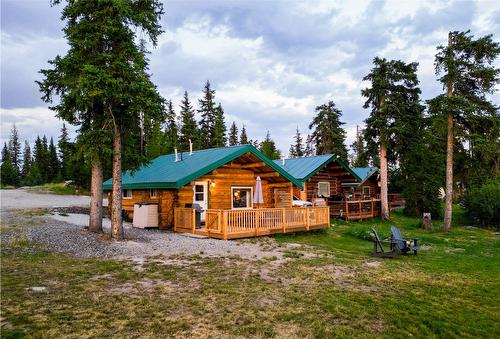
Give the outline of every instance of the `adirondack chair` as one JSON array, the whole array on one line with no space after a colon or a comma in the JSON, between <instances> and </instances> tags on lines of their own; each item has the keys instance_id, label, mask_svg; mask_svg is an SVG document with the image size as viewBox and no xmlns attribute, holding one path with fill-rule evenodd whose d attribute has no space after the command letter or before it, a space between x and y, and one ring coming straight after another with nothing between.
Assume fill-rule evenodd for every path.
<instances>
[{"instance_id":1,"label":"adirondack chair","mask_svg":"<svg viewBox=\"0 0 500 339\"><path fill-rule=\"evenodd\" d=\"M401 234L400 230L396 226L391 226L391 234L392 232L391 241L391 249L396 252L405 254L411 251L416 255L419 248L418 242L418 238L413 238L412 242L405 240Z\"/></svg>"},{"instance_id":2,"label":"adirondack chair","mask_svg":"<svg viewBox=\"0 0 500 339\"><path fill-rule=\"evenodd\" d=\"M379 236L374 226L371 229L372 235L371 233L374 243L374 248L372 254L372 256L379 257L393 257L397 255L399 253L392 249L392 242L390 242L391 244L391 250L389 251L384 250L384 248L382 244L382 241Z\"/></svg>"}]
</instances>

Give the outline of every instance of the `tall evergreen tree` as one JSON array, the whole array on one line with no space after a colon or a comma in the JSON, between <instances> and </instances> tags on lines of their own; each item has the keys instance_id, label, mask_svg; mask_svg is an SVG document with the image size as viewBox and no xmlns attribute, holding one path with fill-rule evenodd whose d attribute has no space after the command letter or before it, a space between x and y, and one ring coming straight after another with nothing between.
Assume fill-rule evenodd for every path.
<instances>
[{"instance_id":1,"label":"tall evergreen tree","mask_svg":"<svg viewBox=\"0 0 500 339\"><path fill-rule=\"evenodd\" d=\"M316 114L309 126L312 131L311 135L317 154L335 154L340 157L340 159L347 163L347 150L345 144L345 131L341 126L345 124L339 120L343 113L335 106L335 104L332 100L327 103L316 107Z\"/></svg>"},{"instance_id":2,"label":"tall evergreen tree","mask_svg":"<svg viewBox=\"0 0 500 339\"><path fill-rule=\"evenodd\" d=\"M149 159L153 159L161 155L163 150L166 146L165 141L165 136L162 131L160 121L156 120L152 122L153 126L147 141L147 156Z\"/></svg>"},{"instance_id":3,"label":"tall evergreen tree","mask_svg":"<svg viewBox=\"0 0 500 339\"><path fill-rule=\"evenodd\" d=\"M22 178L25 179L28 175L29 172L32 165L32 159L31 148L28 142L26 140L25 143L23 153L23 162L21 174Z\"/></svg>"},{"instance_id":4,"label":"tall evergreen tree","mask_svg":"<svg viewBox=\"0 0 500 339\"><path fill-rule=\"evenodd\" d=\"M294 158L297 157L301 157L305 155L305 151L303 143L303 139L298 128L298 126L296 129L296 133L294 137L294 142L290 147L289 155Z\"/></svg>"},{"instance_id":5,"label":"tall evergreen tree","mask_svg":"<svg viewBox=\"0 0 500 339\"><path fill-rule=\"evenodd\" d=\"M362 132L357 125L357 129L356 138L351 147L353 151L353 159L351 165L351 166L356 167L367 167L368 165L368 158L367 153L365 149L365 146L364 141L362 136Z\"/></svg>"},{"instance_id":6,"label":"tall evergreen tree","mask_svg":"<svg viewBox=\"0 0 500 339\"><path fill-rule=\"evenodd\" d=\"M1 155L2 159L2 161L4 161L8 159L10 159L10 154L9 149L7 145L8 144L4 142L4 146L3 146Z\"/></svg>"},{"instance_id":7,"label":"tall evergreen tree","mask_svg":"<svg viewBox=\"0 0 500 339\"><path fill-rule=\"evenodd\" d=\"M229 146L233 146L238 144L238 129L234 120L230 128L229 137Z\"/></svg>"},{"instance_id":8,"label":"tall evergreen tree","mask_svg":"<svg viewBox=\"0 0 500 339\"><path fill-rule=\"evenodd\" d=\"M262 153L269 158L273 160L275 159L279 159L281 157L281 153L277 148L274 141L271 137L269 132L268 130L265 139L260 143L259 148Z\"/></svg>"},{"instance_id":9,"label":"tall evergreen tree","mask_svg":"<svg viewBox=\"0 0 500 339\"><path fill-rule=\"evenodd\" d=\"M165 144L164 151L167 155L173 153L175 148L179 147L179 133L177 123L177 119L176 114L173 108L172 100L169 100L167 107L166 121L165 136Z\"/></svg>"},{"instance_id":10,"label":"tall evergreen tree","mask_svg":"<svg viewBox=\"0 0 500 339\"><path fill-rule=\"evenodd\" d=\"M212 139L213 147L222 147L226 146L227 141L226 132L226 128L224 115L224 111L220 103L219 103L215 110L214 126L213 131Z\"/></svg>"},{"instance_id":11,"label":"tall evergreen tree","mask_svg":"<svg viewBox=\"0 0 500 339\"><path fill-rule=\"evenodd\" d=\"M240 144L242 145L249 144L249 140L246 132L246 128L243 124L240 136Z\"/></svg>"},{"instance_id":12,"label":"tall evergreen tree","mask_svg":"<svg viewBox=\"0 0 500 339\"><path fill-rule=\"evenodd\" d=\"M2 162L0 166L0 182L2 186L8 186L6 185L13 186L17 186L19 181L19 177L17 171L10 158L10 155L7 155L7 156L2 158ZM7 153L8 154L8 150Z\"/></svg>"},{"instance_id":13,"label":"tall evergreen tree","mask_svg":"<svg viewBox=\"0 0 500 339\"><path fill-rule=\"evenodd\" d=\"M455 138L455 131L467 128L475 120L483 118L492 121L498 121L498 108L488 100L486 95L494 92L499 80L500 69L494 67L494 62L500 53L500 45L492 40L492 36L488 35L475 40L469 31L463 32L454 31L448 34L448 46L439 46L435 61L436 73L447 92L435 98L429 104L440 108L436 109L447 117L446 170L446 188L444 222L443 227L445 231L450 230L452 219L453 185L453 161Z\"/></svg>"},{"instance_id":14,"label":"tall evergreen tree","mask_svg":"<svg viewBox=\"0 0 500 339\"><path fill-rule=\"evenodd\" d=\"M49 182L54 182L60 179L60 166L56 148L53 141L53 139L51 136L48 151L48 169L47 178Z\"/></svg>"},{"instance_id":15,"label":"tall evergreen tree","mask_svg":"<svg viewBox=\"0 0 500 339\"><path fill-rule=\"evenodd\" d=\"M193 144L193 149L199 149L200 145L199 132L192 107L190 103L187 90L185 91L183 99L181 103L180 109L181 125L179 142L180 150L189 150L189 139Z\"/></svg>"},{"instance_id":16,"label":"tall evergreen tree","mask_svg":"<svg viewBox=\"0 0 500 339\"><path fill-rule=\"evenodd\" d=\"M397 122L403 112L409 109L416 109L412 107L418 104L418 98L420 91L418 87L418 80L416 75L417 63L413 63L407 64L401 61L381 59L377 57L373 61L374 67L368 75L362 79L371 83L371 87L362 90L362 95L367 99L363 107L372 109L370 115L366 120L365 138L368 144L372 149L378 146L380 151L381 216L385 219L389 219L388 188L388 157L392 157L395 153L393 152L398 130Z\"/></svg>"},{"instance_id":17,"label":"tall evergreen tree","mask_svg":"<svg viewBox=\"0 0 500 339\"><path fill-rule=\"evenodd\" d=\"M202 99L199 99L199 107L198 112L200 113L201 117L199 128L200 146L205 144L206 148L210 148L215 146L215 141L213 140L215 133L216 107L214 102L215 90L210 88L210 82L207 80L203 90L203 95Z\"/></svg>"},{"instance_id":18,"label":"tall evergreen tree","mask_svg":"<svg viewBox=\"0 0 500 339\"><path fill-rule=\"evenodd\" d=\"M306 138L306 144L304 150L304 155L307 156L313 156L317 153L315 153L314 142L312 137L309 133Z\"/></svg>"},{"instance_id":19,"label":"tall evergreen tree","mask_svg":"<svg viewBox=\"0 0 500 339\"><path fill-rule=\"evenodd\" d=\"M15 124L14 123L11 132L9 142L9 146L10 159L18 174L20 174L21 170L21 145L19 139L18 131Z\"/></svg>"},{"instance_id":20,"label":"tall evergreen tree","mask_svg":"<svg viewBox=\"0 0 500 339\"><path fill-rule=\"evenodd\" d=\"M71 179L71 173L70 160L72 153L72 144L70 141L68 131L65 123L64 122L61 130L61 134L58 140L58 144L60 163L60 170L62 179L67 180Z\"/></svg>"},{"instance_id":21,"label":"tall evergreen tree","mask_svg":"<svg viewBox=\"0 0 500 339\"><path fill-rule=\"evenodd\" d=\"M41 71L45 79L38 83L46 101L51 102L53 94L59 94L60 104L52 108L66 121L82 126L79 130L85 141L84 146L93 157L92 190L91 215L91 227L95 223L97 232L100 230L102 198L102 167L103 151L109 153L111 146L113 158L112 202L111 207L112 237L123 238L122 217L122 190L121 181L123 160L127 167L135 168L148 160L144 154L136 149L140 143L142 135L148 135L150 131L143 131L144 127L153 127L152 121L163 118L163 101L152 82L148 73L148 61L145 57L146 45L144 38L148 38L155 47L159 36L162 32L159 20L164 10L159 0L136 1L132 0L95 2L91 0L69 1L63 10L62 19L68 21L64 31L70 47L65 57L56 57L51 63L55 68ZM53 0L57 5L61 0ZM140 33L142 38L138 38L137 33Z\"/></svg>"}]
</instances>

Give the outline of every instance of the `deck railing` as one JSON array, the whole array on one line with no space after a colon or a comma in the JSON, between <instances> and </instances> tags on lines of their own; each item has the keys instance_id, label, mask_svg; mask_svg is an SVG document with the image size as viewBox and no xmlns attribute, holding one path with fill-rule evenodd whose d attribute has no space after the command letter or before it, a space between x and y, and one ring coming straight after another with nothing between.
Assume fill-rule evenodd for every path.
<instances>
[{"instance_id":1,"label":"deck railing","mask_svg":"<svg viewBox=\"0 0 500 339\"><path fill-rule=\"evenodd\" d=\"M330 207L331 215L335 217L339 217L348 220L367 219L375 217L380 215L380 199L367 199L363 200L353 200L335 201L331 201L328 203Z\"/></svg>"},{"instance_id":2,"label":"deck railing","mask_svg":"<svg viewBox=\"0 0 500 339\"><path fill-rule=\"evenodd\" d=\"M188 232L204 234L225 239L229 238L248 237L277 233L283 233L303 230L307 230L325 228L329 226L329 207L298 207L294 208L275 208L255 209L233 210L225 210L209 209L205 211L205 225L200 229L195 228L194 210L187 208L175 208L174 230L181 232Z\"/></svg>"}]
</instances>

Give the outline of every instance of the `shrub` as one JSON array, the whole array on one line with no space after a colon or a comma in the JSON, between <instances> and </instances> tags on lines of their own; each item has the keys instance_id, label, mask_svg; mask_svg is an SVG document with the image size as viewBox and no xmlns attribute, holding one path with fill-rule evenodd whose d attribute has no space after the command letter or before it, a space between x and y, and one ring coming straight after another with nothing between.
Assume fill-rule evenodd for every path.
<instances>
[{"instance_id":1,"label":"shrub","mask_svg":"<svg viewBox=\"0 0 500 339\"><path fill-rule=\"evenodd\" d=\"M470 189L464 197L464 206L469 217L476 222L484 226L495 226L496 228L500 228L500 179L496 179L487 182L480 187Z\"/></svg>"}]
</instances>

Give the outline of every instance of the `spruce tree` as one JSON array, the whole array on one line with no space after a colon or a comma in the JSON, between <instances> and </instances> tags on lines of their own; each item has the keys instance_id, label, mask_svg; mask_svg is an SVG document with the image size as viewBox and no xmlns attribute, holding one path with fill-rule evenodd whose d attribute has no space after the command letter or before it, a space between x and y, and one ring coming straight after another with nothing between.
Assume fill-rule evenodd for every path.
<instances>
[{"instance_id":1,"label":"spruce tree","mask_svg":"<svg viewBox=\"0 0 500 339\"><path fill-rule=\"evenodd\" d=\"M341 126L345 124L339 120L343 113L335 106L335 104L332 100L327 103L316 107L316 114L309 126L312 131L311 135L317 155L326 154L335 154L340 157L340 159L347 163L347 149L345 145L345 131Z\"/></svg>"},{"instance_id":2,"label":"spruce tree","mask_svg":"<svg viewBox=\"0 0 500 339\"><path fill-rule=\"evenodd\" d=\"M297 126L296 131L296 133L294 137L294 144L291 145L290 148L289 154L291 158L301 157L305 155L305 149L303 144L303 140L299 130Z\"/></svg>"},{"instance_id":3,"label":"spruce tree","mask_svg":"<svg viewBox=\"0 0 500 339\"><path fill-rule=\"evenodd\" d=\"M157 121L153 121L153 126L147 141L146 150L147 148L147 156L150 160L155 158L161 155L163 150L166 146L165 141L165 136L161 129L160 121L155 120Z\"/></svg>"},{"instance_id":4,"label":"spruce tree","mask_svg":"<svg viewBox=\"0 0 500 339\"><path fill-rule=\"evenodd\" d=\"M21 172L21 145L19 139L18 131L15 124L13 124L11 131L8 148L9 148L10 158L10 159L18 174L22 173Z\"/></svg>"},{"instance_id":5,"label":"spruce tree","mask_svg":"<svg viewBox=\"0 0 500 339\"><path fill-rule=\"evenodd\" d=\"M54 182L58 181L59 178L60 180L60 165L59 160L57 155L57 151L53 141L53 138L51 136L48 151L48 169L47 178L49 182Z\"/></svg>"},{"instance_id":6,"label":"spruce tree","mask_svg":"<svg viewBox=\"0 0 500 339\"><path fill-rule=\"evenodd\" d=\"M8 144L4 142L4 146L3 146L1 155L2 159L2 162L8 159L10 159L10 154L9 149L7 145Z\"/></svg>"},{"instance_id":7,"label":"spruce tree","mask_svg":"<svg viewBox=\"0 0 500 339\"><path fill-rule=\"evenodd\" d=\"M354 157L352 162L352 166L355 167L367 167L368 165L368 159L367 152L365 148L364 139L363 141L362 131L359 130L359 127L357 127L357 131L356 138L351 147L354 153Z\"/></svg>"},{"instance_id":8,"label":"spruce tree","mask_svg":"<svg viewBox=\"0 0 500 339\"><path fill-rule=\"evenodd\" d=\"M370 116L366 120L365 139L371 148L380 147L380 153L381 216L385 219L389 219L388 188L388 161L394 159L395 154L394 150L398 139L406 131L398 125L404 115L410 115L420 110L418 81L416 73L418 63L411 63L407 64L398 60L389 61L376 57L373 62L375 67L362 80L371 82L371 87L362 90L362 95L367 98L363 108L371 108Z\"/></svg>"},{"instance_id":9,"label":"spruce tree","mask_svg":"<svg viewBox=\"0 0 500 339\"><path fill-rule=\"evenodd\" d=\"M211 138L213 147L222 147L226 146L227 139L226 134L226 128L224 115L224 111L220 103L219 103L215 110L214 126L213 130L213 134Z\"/></svg>"},{"instance_id":10,"label":"spruce tree","mask_svg":"<svg viewBox=\"0 0 500 339\"><path fill-rule=\"evenodd\" d=\"M201 118L199 125L199 136L200 146L203 146L203 148L209 148L214 147L215 143L214 137L215 133L216 107L214 101L215 90L210 88L210 82L207 80L203 90L203 95L202 99L199 99L199 106L198 113L200 114Z\"/></svg>"},{"instance_id":11,"label":"spruce tree","mask_svg":"<svg viewBox=\"0 0 500 339\"><path fill-rule=\"evenodd\" d=\"M185 91L183 99L181 102L180 110L181 125L179 143L179 148L184 151L189 150L189 139L193 144L193 149L200 149L200 145L199 132L192 107L190 103L187 90Z\"/></svg>"},{"instance_id":12,"label":"spruce tree","mask_svg":"<svg viewBox=\"0 0 500 339\"><path fill-rule=\"evenodd\" d=\"M82 0L68 2L63 11L62 19L68 21L64 31L70 48L64 57L57 57L50 62L55 68L41 71L45 79L39 83L45 101L51 102L54 94L59 94L60 103L52 108L57 112L58 116L69 122L80 126L83 144L89 156L93 156L92 183L91 221L98 229L102 203L102 159L112 150L113 164L111 217L113 238L123 238L122 217L122 164L131 169L137 168L149 159L140 150L141 137L150 133L143 128L154 126L153 121L163 119L163 100L152 83L148 71L148 61L145 56L146 50L146 38L156 47L158 37L162 32L159 21L164 9L159 0L136 1L132 0L114 1L105 1ZM59 4L59 0L53 2Z\"/></svg>"},{"instance_id":13,"label":"spruce tree","mask_svg":"<svg viewBox=\"0 0 500 339\"><path fill-rule=\"evenodd\" d=\"M230 128L229 137L229 146L233 146L238 144L238 129L234 120Z\"/></svg>"},{"instance_id":14,"label":"spruce tree","mask_svg":"<svg viewBox=\"0 0 500 339\"><path fill-rule=\"evenodd\" d=\"M65 180L71 179L70 163L70 159L72 154L72 145L70 141L68 131L65 123L64 122L61 130L61 134L58 140L58 144L60 163L60 167L61 177Z\"/></svg>"},{"instance_id":15,"label":"spruce tree","mask_svg":"<svg viewBox=\"0 0 500 339\"><path fill-rule=\"evenodd\" d=\"M16 186L18 185L19 179L17 171L9 156L4 160L2 160L2 164L0 166L0 182L2 186Z\"/></svg>"},{"instance_id":16,"label":"spruce tree","mask_svg":"<svg viewBox=\"0 0 500 339\"><path fill-rule=\"evenodd\" d=\"M439 46L435 60L436 74L447 92L431 100L430 104L447 117L446 170L446 188L444 222L443 227L445 231L450 230L452 219L453 185L454 180L453 173L453 161L455 138L455 131L467 130L468 126L476 120L483 118L498 123L498 108L488 100L487 95L495 92L495 87L499 82L500 69L494 67L494 63L500 53L500 45L492 40L492 36L488 35L475 40L469 31L463 32L453 31L448 34L448 46Z\"/></svg>"},{"instance_id":17,"label":"spruce tree","mask_svg":"<svg viewBox=\"0 0 500 339\"><path fill-rule=\"evenodd\" d=\"M265 139L260 143L259 148L259 149L264 155L272 160L278 159L281 157L281 153L277 148L274 141L272 139L269 131L267 131Z\"/></svg>"},{"instance_id":18,"label":"spruce tree","mask_svg":"<svg viewBox=\"0 0 500 339\"><path fill-rule=\"evenodd\" d=\"M175 148L179 147L179 139L176 113L173 108L172 100L169 100L167 107L166 121L165 136L165 142L164 153L169 154L173 153Z\"/></svg>"},{"instance_id":19,"label":"spruce tree","mask_svg":"<svg viewBox=\"0 0 500 339\"><path fill-rule=\"evenodd\" d=\"M23 162L21 174L21 175L24 181L28 175L30 169L32 165L32 161L31 148L28 142L26 140L25 142L23 154Z\"/></svg>"},{"instance_id":20,"label":"spruce tree","mask_svg":"<svg viewBox=\"0 0 500 339\"><path fill-rule=\"evenodd\" d=\"M242 145L249 144L249 140L246 132L246 128L243 124L240 136L240 144Z\"/></svg>"},{"instance_id":21,"label":"spruce tree","mask_svg":"<svg viewBox=\"0 0 500 339\"><path fill-rule=\"evenodd\" d=\"M304 155L307 156L313 156L316 154L314 146L314 142L312 137L309 133L306 138L306 144L304 150Z\"/></svg>"}]
</instances>

